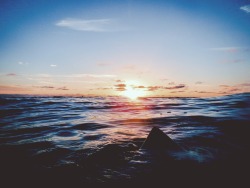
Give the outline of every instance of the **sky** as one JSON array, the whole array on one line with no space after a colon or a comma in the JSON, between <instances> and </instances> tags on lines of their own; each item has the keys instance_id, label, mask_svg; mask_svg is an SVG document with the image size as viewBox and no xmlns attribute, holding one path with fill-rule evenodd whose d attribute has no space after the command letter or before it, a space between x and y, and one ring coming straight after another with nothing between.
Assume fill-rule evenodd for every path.
<instances>
[{"instance_id":1,"label":"sky","mask_svg":"<svg viewBox=\"0 0 250 188\"><path fill-rule=\"evenodd\" d=\"M66 95L101 96L167 96L188 96L203 97L223 95L246 92L250 92L250 0L244 0L115 0L62 0L58 1L40 0L0 0L0 94Z\"/></svg>"}]
</instances>

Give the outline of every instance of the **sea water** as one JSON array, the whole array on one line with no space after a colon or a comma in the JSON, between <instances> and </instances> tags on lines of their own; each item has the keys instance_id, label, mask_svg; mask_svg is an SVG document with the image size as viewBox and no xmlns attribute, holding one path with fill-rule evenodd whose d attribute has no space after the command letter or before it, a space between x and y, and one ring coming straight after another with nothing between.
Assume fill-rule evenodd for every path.
<instances>
[{"instance_id":1,"label":"sea water","mask_svg":"<svg viewBox=\"0 0 250 188\"><path fill-rule=\"evenodd\" d=\"M204 177L225 174L225 181L230 174L226 173L232 169L233 176L239 175L238 180L241 176L244 180L244 174L234 173L249 165L250 135L250 93L207 98L140 98L133 100L121 97L59 97L17 95L0 95L0 160L1 170L6 180L17 179L25 184L41 178L49 182L57 183L61 182L74 183L78 185L84 184L132 182L144 182L146 177L154 177L149 182L161 177L167 171L168 177L171 173L172 178L185 177L194 172L199 176L201 171L205 173ZM170 163L168 155L156 154L139 149L154 125L159 128L183 148L185 152L175 153L171 156ZM170 173L167 169L171 169Z\"/></svg>"}]
</instances>

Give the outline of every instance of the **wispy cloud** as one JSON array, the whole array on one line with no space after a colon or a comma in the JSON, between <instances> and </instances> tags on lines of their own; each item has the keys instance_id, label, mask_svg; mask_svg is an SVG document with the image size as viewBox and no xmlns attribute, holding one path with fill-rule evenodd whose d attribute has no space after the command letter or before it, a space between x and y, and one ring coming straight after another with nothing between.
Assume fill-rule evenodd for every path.
<instances>
[{"instance_id":1,"label":"wispy cloud","mask_svg":"<svg viewBox=\"0 0 250 188\"><path fill-rule=\"evenodd\" d=\"M250 5L244 5L246 6L242 6L239 8L247 13L250 13Z\"/></svg>"},{"instance_id":2,"label":"wispy cloud","mask_svg":"<svg viewBox=\"0 0 250 188\"><path fill-rule=\"evenodd\" d=\"M245 82L247 83L242 83L234 85L219 85L219 86L221 89L219 93L220 94L229 94L243 92L250 92L250 82Z\"/></svg>"},{"instance_id":3,"label":"wispy cloud","mask_svg":"<svg viewBox=\"0 0 250 188\"><path fill-rule=\"evenodd\" d=\"M55 26L64 27L74 30L83 31L100 32L104 32L113 31L113 29L111 29L111 27L114 21L111 19L88 19L90 20L83 19L79 19L67 18L69 19L64 19L57 22Z\"/></svg>"},{"instance_id":4,"label":"wispy cloud","mask_svg":"<svg viewBox=\"0 0 250 188\"><path fill-rule=\"evenodd\" d=\"M184 84L179 84L179 85L168 87L164 87L164 89L168 89L169 90L174 89L178 89L185 88L187 86Z\"/></svg>"},{"instance_id":5,"label":"wispy cloud","mask_svg":"<svg viewBox=\"0 0 250 188\"><path fill-rule=\"evenodd\" d=\"M159 89L162 89L162 86L148 86L147 89L148 87L148 91L155 91Z\"/></svg>"},{"instance_id":6,"label":"wispy cloud","mask_svg":"<svg viewBox=\"0 0 250 188\"><path fill-rule=\"evenodd\" d=\"M243 59L226 59L228 60L224 60L220 63L241 63L246 61Z\"/></svg>"},{"instance_id":7,"label":"wispy cloud","mask_svg":"<svg viewBox=\"0 0 250 188\"><path fill-rule=\"evenodd\" d=\"M147 87L141 85L139 86L133 86L134 89L143 89Z\"/></svg>"},{"instance_id":8,"label":"wispy cloud","mask_svg":"<svg viewBox=\"0 0 250 188\"><path fill-rule=\"evenodd\" d=\"M17 76L17 74L13 73L8 73L10 74L6 74L6 76Z\"/></svg>"},{"instance_id":9,"label":"wispy cloud","mask_svg":"<svg viewBox=\"0 0 250 188\"><path fill-rule=\"evenodd\" d=\"M115 85L114 85L116 90L119 91L125 91L126 89L126 84L117 84Z\"/></svg>"},{"instance_id":10,"label":"wispy cloud","mask_svg":"<svg viewBox=\"0 0 250 188\"><path fill-rule=\"evenodd\" d=\"M56 87L50 86L32 86L35 88L48 89L54 89Z\"/></svg>"},{"instance_id":11,"label":"wispy cloud","mask_svg":"<svg viewBox=\"0 0 250 188\"><path fill-rule=\"evenodd\" d=\"M203 82L199 81L198 81L194 84L199 85L203 84Z\"/></svg>"},{"instance_id":12,"label":"wispy cloud","mask_svg":"<svg viewBox=\"0 0 250 188\"><path fill-rule=\"evenodd\" d=\"M186 91L182 90L180 91L172 91L169 93L182 93Z\"/></svg>"},{"instance_id":13,"label":"wispy cloud","mask_svg":"<svg viewBox=\"0 0 250 188\"><path fill-rule=\"evenodd\" d=\"M65 90L63 91L70 90L68 88L64 86L65 87L60 87L56 89L58 90Z\"/></svg>"},{"instance_id":14,"label":"wispy cloud","mask_svg":"<svg viewBox=\"0 0 250 188\"><path fill-rule=\"evenodd\" d=\"M53 64L49 65L52 67L57 67L57 65Z\"/></svg>"},{"instance_id":15,"label":"wispy cloud","mask_svg":"<svg viewBox=\"0 0 250 188\"><path fill-rule=\"evenodd\" d=\"M47 86L32 86L35 88L47 89L51 89L62 90L70 90L65 86L61 87Z\"/></svg>"},{"instance_id":16,"label":"wispy cloud","mask_svg":"<svg viewBox=\"0 0 250 188\"><path fill-rule=\"evenodd\" d=\"M167 84L171 85L175 85L175 82L170 82Z\"/></svg>"},{"instance_id":17,"label":"wispy cloud","mask_svg":"<svg viewBox=\"0 0 250 188\"><path fill-rule=\"evenodd\" d=\"M97 90L110 90L114 88L111 87L100 87L102 88L97 88Z\"/></svg>"},{"instance_id":18,"label":"wispy cloud","mask_svg":"<svg viewBox=\"0 0 250 188\"><path fill-rule=\"evenodd\" d=\"M211 48L208 50L217 51L225 52L234 53L242 51L240 52L246 52L250 50L250 48L248 47L238 47L232 46L234 47L225 47Z\"/></svg>"},{"instance_id":19,"label":"wispy cloud","mask_svg":"<svg viewBox=\"0 0 250 188\"><path fill-rule=\"evenodd\" d=\"M249 83L245 83L239 84L239 86L244 87L250 87L250 81Z\"/></svg>"},{"instance_id":20,"label":"wispy cloud","mask_svg":"<svg viewBox=\"0 0 250 188\"><path fill-rule=\"evenodd\" d=\"M28 65L30 63L26 62L19 61L18 64L21 65Z\"/></svg>"},{"instance_id":21,"label":"wispy cloud","mask_svg":"<svg viewBox=\"0 0 250 188\"><path fill-rule=\"evenodd\" d=\"M134 89L147 89L147 91L153 91L166 89L164 90L176 90L184 88L186 88L186 85L184 84L180 84L178 85L174 85L169 87L159 86L155 85L157 86L146 86L148 87L144 86L140 85L141 86L133 86Z\"/></svg>"},{"instance_id":22,"label":"wispy cloud","mask_svg":"<svg viewBox=\"0 0 250 188\"><path fill-rule=\"evenodd\" d=\"M207 91L194 91L195 93L204 94L211 94L215 92Z\"/></svg>"},{"instance_id":23,"label":"wispy cloud","mask_svg":"<svg viewBox=\"0 0 250 188\"><path fill-rule=\"evenodd\" d=\"M112 63L108 63L102 62L104 63L97 63L98 66L103 67L110 66L111 64Z\"/></svg>"},{"instance_id":24,"label":"wispy cloud","mask_svg":"<svg viewBox=\"0 0 250 188\"><path fill-rule=\"evenodd\" d=\"M54 89L54 87L52 86L42 86L39 88L48 89Z\"/></svg>"}]
</instances>

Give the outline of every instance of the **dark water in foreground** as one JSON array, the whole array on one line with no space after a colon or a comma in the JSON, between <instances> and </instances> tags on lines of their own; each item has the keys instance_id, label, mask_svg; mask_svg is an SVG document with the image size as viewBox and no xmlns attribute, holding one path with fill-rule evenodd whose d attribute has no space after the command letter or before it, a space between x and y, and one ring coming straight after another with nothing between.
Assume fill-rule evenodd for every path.
<instances>
[{"instance_id":1,"label":"dark water in foreground","mask_svg":"<svg viewBox=\"0 0 250 188\"><path fill-rule=\"evenodd\" d=\"M211 98L146 98L135 101L130 101L124 98L112 97L106 98L40 97L0 95L0 154L1 184L6 183L11 186L24 184L36 187L40 185L44 186L53 185L81 187L85 185L91 186L102 185L146 185L162 183L166 185L197 185L203 187L207 185L212 186L219 185L234 185L238 187L242 184L248 182L250 162L250 93ZM138 150L154 125L162 130L185 150L184 152L169 153Z\"/></svg>"}]
</instances>

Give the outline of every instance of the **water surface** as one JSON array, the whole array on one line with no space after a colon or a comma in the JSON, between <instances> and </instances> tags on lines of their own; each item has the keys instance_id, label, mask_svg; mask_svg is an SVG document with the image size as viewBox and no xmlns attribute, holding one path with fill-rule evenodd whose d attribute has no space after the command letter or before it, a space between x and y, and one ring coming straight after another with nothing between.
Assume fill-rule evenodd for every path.
<instances>
[{"instance_id":1,"label":"water surface","mask_svg":"<svg viewBox=\"0 0 250 188\"><path fill-rule=\"evenodd\" d=\"M162 180L167 176L171 175L172 179L186 178L189 182L196 182L199 175L201 179L211 175L212 179L227 181L228 177L238 175L237 180L245 177L245 173L234 173L250 166L249 165L249 157L250 139L249 135L250 109L250 93L208 98L142 98L135 101L119 97L52 97L5 95L0 95L0 136L1 168L5 175L5 179L19 178L22 183L32 182L28 177L35 179L43 178L49 182L63 182L78 185L86 184L91 185L106 183L123 183L152 182ZM139 149L153 126L158 127L183 148L185 152L173 154L169 160L168 156L153 153ZM198 177L192 180L190 173ZM152 177L149 181L147 177Z\"/></svg>"}]
</instances>

